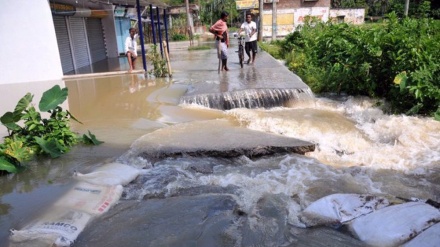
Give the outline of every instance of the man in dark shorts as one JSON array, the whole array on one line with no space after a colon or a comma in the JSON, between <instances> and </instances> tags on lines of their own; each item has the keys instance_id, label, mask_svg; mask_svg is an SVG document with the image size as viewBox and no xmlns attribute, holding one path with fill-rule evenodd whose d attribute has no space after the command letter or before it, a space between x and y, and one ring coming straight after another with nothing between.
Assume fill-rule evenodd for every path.
<instances>
[{"instance_id":1,"label":"man in dark shorts","mask_svg":"<svg viewBox=\"0 0 440 247\"><path fill-rule=\"evenodd\" d=\"M243 30L245 33L245 49L246 53L249 58L248 60L248 64L253 64L255 61L255 57L257 53L258 48L257 43L257 28L256 24L252 19L252 15L248 12L246 15L246 20L241 26L238 32L238 36ZM249 51L252 51L252 55L251 57L251 52Z\"/></svg>"}]
</instances>

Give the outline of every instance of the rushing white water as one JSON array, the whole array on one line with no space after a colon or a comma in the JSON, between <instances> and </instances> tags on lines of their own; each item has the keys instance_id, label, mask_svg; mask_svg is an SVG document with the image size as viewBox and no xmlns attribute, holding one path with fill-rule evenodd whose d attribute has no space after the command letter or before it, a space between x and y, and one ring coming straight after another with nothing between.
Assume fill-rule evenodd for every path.
<instances>
[{"instance_id":1,"label":"rushing white water","mask_svg":"<svg viewBox=\"0 0 440 247\"><path fill-rule=\"evenodd\" d=\"M176 157L154 162L128 154L119 158L121 162L146 168L144 176L125 188L123 199L128 200L137 200L146 201L157 198L182 200L189 195L227 195L232 197L238 208L234 211L246 216L235 220L220 234L232 239L236 246L255 246L262 243L266 246L276 246L297 243L307 246L317 246L330 240L339 246L358 246L363 244L347 234L341 234L335 239L325 234L314 236L314 241L320 244L308 244L307 234L311 231L308 227L304 232L296 232L306 227L300 218L301 212L313 202L327 195L338 193L372 194L384 196L392 203L401 203L400 198L415 198L439 200L440 189L439 164L440 124L432 119L403 116L389 116L373 106L373 102L363 98L349 98L343 101L318 98L312 101L295 103L290 107L281 107L270 109L233 109L219 114L219 110L210 110L218 113L217 118L225 118L246 128L289 136L316 143L317 149L305 156L293 154L274 155L256 159L241 157L230 159L207 157ZM186 110L208 110L196 105L185 105ZM217 230L207 228L202 231L218 234ZM184 222L175 224L183 230L187 227ZM168 217L159 213L155 217ZM188 208L179 208L186 212Z\"/></svg>"},{"instance_id":2,"label":"rushing white water","mask_svg":"<svg viewBox=\"0 0 440 247\"><path fill-rule=\"evenodd\" d=\"M326 164L339 167L356 166L364 166L375 169L394 169L414 173L423 173L439 164L440 160L440 122L429 118L413 117L398 115L387 115L377 108L373 108L372 100L351 98L343 102L331 101L327 99L317 99L316 101L307 103L303 102L290 108L277 108L265 110L236 109L229 111L242 125L252 129L275 133L310 141L316 144L318 148L308 155L317 159Z\"/></svg>"}]
</instances>

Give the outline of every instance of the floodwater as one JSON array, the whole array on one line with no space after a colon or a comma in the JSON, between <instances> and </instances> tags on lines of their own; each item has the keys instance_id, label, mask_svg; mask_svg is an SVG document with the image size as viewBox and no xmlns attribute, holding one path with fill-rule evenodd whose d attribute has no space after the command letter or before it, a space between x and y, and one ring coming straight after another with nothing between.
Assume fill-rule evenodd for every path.
<instances>
[{"instance_id":1,"label":"floodwater","mask_svg":"<svg viewBox=\"0 0 440 247\"><path fill-rule=\"evenodd\" d=\"M63 157L53 160L42 159L33 162L24 173L0 177L0 245L7 246L9 229L21 229L40 215L75 182L71 175L76 171L86 173L107 162L117 161L145 169L145 174L124 188L123 196L118 204L103 216L93 221L79 236L74 246L311 246L366 246L343 229L320 227L305 229L298 218L299 212L312 202L331 193L371 193L392 198L401 197L440 200L440 123L428 118L386 115L374 106L375 102L366 98L339 97L335 98L316 97L273 108L217 110L198 105L180 104L180 99L192 84L177 76L172 79L152 79L139 74L72 80L64 82L69 89L68 105L70 110L83 124L73 123L73 129L82 134L89 130L105 143L99 146L79 146ZM130 155L129 148L136 139L157 129L176 124L215 119L226 119L241 127L293 137L315 143L316 151L304 155L276 155L253 159L242 157L227 159L208 157L177 157L161 160L155 163ZM214 73L214 81L222 77ZM232 64L231 68L236 69L237 65Z\"/></svg>"}]
</instances>

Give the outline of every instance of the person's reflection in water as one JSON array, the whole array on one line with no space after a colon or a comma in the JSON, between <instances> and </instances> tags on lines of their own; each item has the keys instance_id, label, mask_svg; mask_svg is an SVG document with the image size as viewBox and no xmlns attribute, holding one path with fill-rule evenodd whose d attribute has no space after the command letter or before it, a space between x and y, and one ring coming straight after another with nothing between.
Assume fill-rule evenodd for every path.
<instances>
[{"instance_id":1,"label":"person's reflection in water","mask_svg":"<svg viewBox=\"0 0 440 247\"><path fill-rule=\"evenodd\" d=\"M240 69L239 76L238 75L239 80L242 84L246 84L246 83L245 79L246 80L245 76L244 69Z\"/></svg>"},{"instance_id":2,"label":"person's reflection in water","mask_svg":"<svg viewBox=\"0 0 440 247\"><path fill-rule=\"evenodd\" d=\"M229 75L227 74L225 74L221 76L220 81L220 92L228 92L229 86Z\"/></svg>"},{"instance_id":3,"label":"person's reflection in water","mask_svg":"<svg viewBox=\"0 0 440 247\"><path fill-rule=\"evenodd\" d=\"M246 71L246 81L248 85L254 85L256 83L257 79L257 75L256 68L253 66L249 68Z\"/></svg>"},{"instance_id":4,"label":"person's reflection in water","mask_svg":"<svg viewBox=\"0 0 440 247\"><path fill-rule=\"evenodd\" d=\"M132 74L130 79L131 79L129 86L129 91L130 93L134 93L141 90L141 89L146 86L142 84L142 82L144 79L143 75L140 75Z\"/></svg>"}]
</instances>

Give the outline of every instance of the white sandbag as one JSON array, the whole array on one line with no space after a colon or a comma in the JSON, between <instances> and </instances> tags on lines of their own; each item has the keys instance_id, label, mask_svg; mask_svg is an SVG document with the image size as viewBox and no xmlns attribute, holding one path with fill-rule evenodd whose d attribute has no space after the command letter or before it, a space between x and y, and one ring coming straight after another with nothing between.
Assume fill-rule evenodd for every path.
<instances>
[{"instance_id":1,"label":"white sandbag","mask_svg":"<svg viewBox=\"0 0 440 247\"><path fill-rule=\"evenodd\" d=\"M88 174L76 173L74 177L79 180L88 182L93 184L102 185L126 185L132 181L140 174L141 170L124 164L118 163L108 163Z\"/></svg>"},{"instance_id":2,"label":"white sandbag","mask_svg":"<svg viewBox=\"0 0 440 247\"><path fill-rule=\"evenodd\" d=\"M57 201L53 204L58 207L71 209L80 210L92 215L100 215L108 211L110 207L117 203L122 194L123 188L121 185L111 186L102 186L88 183L84 182L80 182L76 184L76 185Z\"/></svg>"},{"instance_id":3,"label":"white sandbag","mask_svg":"<svg viewBox=\"0 0 440 247\"><path fill-rule=\"evenodd\" d=\"M411 202L407 203L387 207L372 213L358 218L352 221L349 226L350 231L359 239L371 245L378 246L396 246L404 243L435 223L440 221L440 211L437 209L423 202Z\"/></svg>"},{"instance_id":4,"label":"white sandbag","mask_svg":"<svg viewBox=\"0 0 440 247\"><path fill-rule=\"evenodd\" d=\"M10 238L12 246L25 243L28 246L54 246L71 246L90 220L92 216L86 213L80 211L52 208L47 213L21 230L11 230L11 234Z\"/></svg>"},{"instance_id":5,"label":"white sandbag","mask_svg":"<svg viewBox=\"0 0 440 247\"><path fill-rule=\"evenodd\" d=\"M440 246L440 223L438 223L430 227L421 233L404 245L402 246L405 247L436 247Z\"/></svg>"},{"instance_id":6,"label":"white sandbag","mask_svg":"<svg viewBox=\"0 0 440 247\"><path fill-rule=\"evenodd\" d=\"M306 226L327 225L337 225L345 223L358 217L372 212L389 205L387 198L369 195L351 194L332 194L316 201L311 204L300 214L299 218Z\"/></svg>"}]
</instances>

